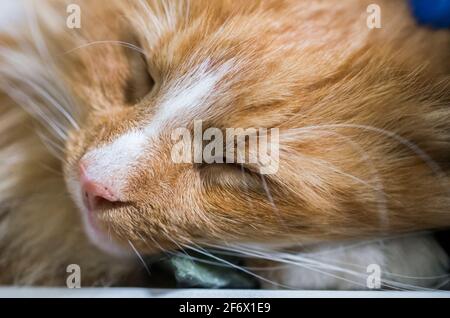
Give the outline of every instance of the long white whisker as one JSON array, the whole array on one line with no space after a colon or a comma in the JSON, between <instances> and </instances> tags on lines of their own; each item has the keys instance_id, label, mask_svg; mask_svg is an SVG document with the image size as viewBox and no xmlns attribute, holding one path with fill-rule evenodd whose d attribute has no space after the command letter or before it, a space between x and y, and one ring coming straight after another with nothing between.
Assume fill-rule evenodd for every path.
<instances>
[{"instance_id":1,"label":"long white whisker","mask_svg":"<svg viewBox=\"0 0 450 318\"><path fill-rule=\"evenodd\" d=\"M243 256L255 258L267 259L273 261L285 263L287 265L292 265L303 268L329 276L358 285L362 287L366 287L364 285L358 282L347 279L324 271L317 268L317 264L313 264L312 265L310 261L308 265L303 262L295 262L283 259L279 259L274 257L265 257L258 253L236 248L237 247L233 246L232 250L239 251ZM224 248L216 245L211 245L217 248ZM290 289L295 288L293 285Z\"/></svg>"},{"instance_id":2,"label":"long white whisker","mask_svg":"<svg viewBox=\"0 0 450 318\"><path fill-rule=\"evenodd\" d=\"M65 158L63 156L64 152L65 152L63 147L44 134L38 130L36 132L43 143L47 148L53 156L54 156L61 162L66 162Z\"/></svg>"},{"instance_id":3,"label":"long white whisker","mask_svg":"<svg viewBox=\"0 0 450 318\"><path fill-rule=\"evenodd\" d=\"M265 278L250 271L244 268L227 261L219 258L209 253L206 253L198 249L191 246L186 245L185 247L189 249L191 249L199 253L210 257L223 262L231 266L232 267L257 278L261 280L276 286L282 287L287 289L291 289L291 287L281 284L275 282Z\"/></svg>"},{"instance_id":4,"label":"long white whisker","mask_svg":"<svg viewBox=\"0 0 450 318\"><path fill-rule=\"evenodd\" d=\"M39 104L34 100L22 91L10 85L4 84L4 87L6 87L10 98L20 105L26 105L32 109L28 109L32 115L35 114L39 118L43 119L45 123L49 125L52 129L51 131L54 135L56 137L62 141L66 141L67 137L65 130L59 123L52 120L43 111Z\"/></svg>"},{"instance_id":5,"label":"long white whisker","mask_svg":"<svg viewBox=\"0 0 450 318\"><path fill-rule=\"evenodd\" d=\"M246 256L267 259L273 261L285 263L310 269L321 273L330 276L362 286L366 287L361 284L327 272L317 269L317 267L347 274L358 277L365 278L365 274L360 273L347 269L335 266L311 259L301 255L295 254L282 253L272 250L264 252L255 248L250 249L246 248L241 245L234 245L228 249L241 252ZM419 287L412 285L393 281L386 279L382 279L382 284L391 288L397 289L416 290L427 290L432 291L437 290L432 288ZM218 248L227 248L227 247L215 245L209 245Z\"/></svg>"},{"instance_id":6,"label":"long white whisker","mask_svg":"<svg viewBox=\"0 0 450 318\"><path fill-rule=\"evenodd\" d=\"M107 44L117 45L125 47L134 50L139 53L147 57L147 53L141 48L133 44L127 42L114 40L103 40L101 41L94 41L87 43L81 45L67 51L63 54L69 54L74 52L80 49L85 48L96 45Z\"/></svg>"},{"instance_id":7,"label":"long white whisker","mask_svg":"<svg viewBox=\"0 0 450 318\"><path fill-rule=\"evenodd\" d=\"M137 250L130 240L128 240L128 242L131 247L136 254L138 258L141 262L143 265L149 276L151 276L151 273L149 268L147 264L141 255Z\"/></svg>"}]
</instances>

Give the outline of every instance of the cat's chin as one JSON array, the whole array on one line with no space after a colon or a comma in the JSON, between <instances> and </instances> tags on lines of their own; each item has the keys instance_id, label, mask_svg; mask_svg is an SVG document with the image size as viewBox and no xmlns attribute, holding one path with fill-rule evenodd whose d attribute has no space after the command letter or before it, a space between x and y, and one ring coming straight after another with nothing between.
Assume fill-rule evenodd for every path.
<instances>
[{"instance_id":1,"label":"cat's chin","mask_svg":"<svg viewBox=\"0 0 450 318\"><path fill-rule=\"evenodd\" d=\"M82 209L85 211L82 211L84 229L91 243L104 252L112 256L120 258L131 258L133 254L131 247L127 248L122 246L117 243L100 229L94 217L93 216L93 212L86 209Z\"/></svg>"}]
</instances>

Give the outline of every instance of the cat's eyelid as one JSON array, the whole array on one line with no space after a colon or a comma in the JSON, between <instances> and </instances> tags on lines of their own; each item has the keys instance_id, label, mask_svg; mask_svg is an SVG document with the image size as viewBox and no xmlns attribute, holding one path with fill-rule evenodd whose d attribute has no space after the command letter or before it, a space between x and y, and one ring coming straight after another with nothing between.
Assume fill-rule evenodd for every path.
<instances>
[{"instance_id":1,"label":"cat's eyelid","mask_svg":"<svg viewBox=\"0 0 450 318\"><path fill-rule=\"evenodd\" d=\"M154 91L157 84L157 80L154 76L151 66L146 55L139 52L134 52L140 54L133 54L129 56L130 72L130 77L125 87L125 97L128 103L134 105L138 103Z\"/></svg>"},{"instance_id":2,"label":"cat's eyelid","mask_svg":"<svg viewBox=\"0 0 450 318\"><path fill-rule=\"evenodd\" d=\"M154 87L158 86L161 80L160 74L159 73L156 69L155 65L153 65L147 56L144 56L146 67L146 69L149 75L150 75L154 82Z\"/></svg>"}]
</instances>

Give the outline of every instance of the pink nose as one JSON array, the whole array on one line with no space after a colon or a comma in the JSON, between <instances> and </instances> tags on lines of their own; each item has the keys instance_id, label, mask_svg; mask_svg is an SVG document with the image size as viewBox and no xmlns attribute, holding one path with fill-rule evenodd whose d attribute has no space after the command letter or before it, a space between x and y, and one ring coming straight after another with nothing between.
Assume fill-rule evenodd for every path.
<instances>
[{"instance_id":1,"label":"pink nose","mask_svg":"<svg viewBox=\"0 0 450 318\"><path fill-rule=\"evenodd\" d=\"M84 163L80 163L79 167L81 188L82 193L84 202L90 211L96 210L100 204L105 203L110 203L117 202L118 200L117 196L105 185L97 181L93 180L88 176L86 166Z\"/></svg>"}]
</instances>

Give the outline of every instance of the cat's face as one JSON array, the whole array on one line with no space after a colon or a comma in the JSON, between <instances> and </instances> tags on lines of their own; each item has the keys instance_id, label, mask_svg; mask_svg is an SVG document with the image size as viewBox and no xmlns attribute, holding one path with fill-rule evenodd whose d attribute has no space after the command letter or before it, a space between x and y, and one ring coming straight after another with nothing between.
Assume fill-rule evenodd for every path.
<instances>
[{"instance_id":1,"label":"cat's face","mask_svg":"<svg viewBox=\"0 0 450 318\"><path fill-rule=\"evenodd\" d=\"M402 206L424 188L417 184L411 191L409 184L416 178L406 170L415 167L415 173L430 177L427 168L414 154L399 148L398 141L361 127L370 125L390 129L400 115L387 106L389 100L404 108L409 97L396 97L404 82L400 74L385 72L382 82L375 75L383 54L366 50L371 38L358 10L364 11L364 6L354 4L351 10L336 3L336 14L346 12L348 19L332 19L317 2L317 11L306 12L302 4L264 3L258 10L256 3L252 5L170 2L163 5L153 1L148 5L136 2L102 12L93 7L85 18L81 32L90 42L103 41L69 52L64 64L67 80L82 110L80 129L71 131L66 147L66 162L64 169L69 191L80 209L89 235L98 245L111 252L120 252L131 244L141 251L151 253L163 248L177 248L185 244L237 242L287 243L368 235L381 232L391 227L402 230L415 228L419 222L413 220L418 210L399 223L395 216L391 219L389 209L396 205ZM173 133L179 128L186 128L194 139L194 120L202 120L202 130L217 128L225 133L225 128L279 128L277 165L275 173L263 174L259 162L231 163L175 162L172 154L180 139L174 140ZM399 132L410 132L410 123L404 121L397 127ZM119 19L119 12L126 13L128 20ZM297 26L302 18L308 28ZM396 203L387 203L387 197L393 198ZM397 150L403 161L397 159Z\"/></svg>"},{"instance_id":2,"label":"cat's face","mask_svg":"<svg viewBox=\"0 0 450 318\"><path fill-rule=\"evenodd\" d=\"M202 132L209 128L217 128L225 133L225 128L266 128L279 127L290 115L290 104L295 103L297 84L291 66L296 57L287 50L277 51L281 42L277 39L278 31L273 31L272 20L264 16L234 17L230 6L211 7L208 11L195 5L190 6L192 16L185 20L182 15L186 7L182 5L171 6L167 16L162 12L163 8L158 3L152 7L137 6L138 13L132 5L127 10L133 23L127 26L127 32L113 31L114 26L108 25L107 38L132 44L126 48L116 45L88 48L72 53L75 61L85 66L79 75L87 85L80 89L81 102L86 110L81 130L74 132L67 145L68 155L65 169L69 188L82 212L91 237L103 246L110 249L105 232L117 243L127 246L129 240L140 249L153 251L159 248L177 247L179 243L220 242L224 240L259 241L271 237L275 238L284 232L280 227L283 222L274 207L279 194L273 193L275 185L268 177L259 174L258 164L218 163L193 162L175 163L172 153L180 140L171 137L177 129L185 128L191 133L189 139L194 138L194 120L202 120ZM305 227L301 223L289 225L295 229ZM225 25L223 20L228 16L230 20ZM92 185L85 186L86 178ZM106 190L99 193L98 186Z\"/></svg>"}]
</instances>

